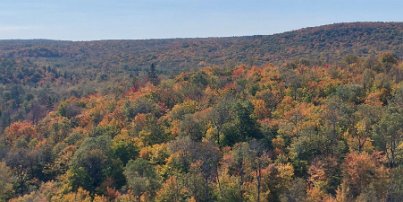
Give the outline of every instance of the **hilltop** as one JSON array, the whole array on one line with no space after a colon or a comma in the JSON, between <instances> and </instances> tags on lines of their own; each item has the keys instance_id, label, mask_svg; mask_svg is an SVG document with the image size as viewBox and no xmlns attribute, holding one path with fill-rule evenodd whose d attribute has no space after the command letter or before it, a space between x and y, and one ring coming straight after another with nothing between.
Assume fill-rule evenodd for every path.
<instances>
[{"instance_id":1,"label":"hilltop","mask_svg":"<svg viewBox=\"0 0 403 202\"><path fill-rule=\"evenodd\" d=\"M368 56L387 51L393 52L401 58L403 54L403 23L365 22L367 23L341 23L307 28L278 34L268 35L215 38L174 39L130 40L77 41L26 40L16 40L0 41L0 56L10 58L28 58L36 60L40 58L65 66L85 66L90 63L91 66L113 68L120 67L124 65L140 68L148 67L152 63L157 63L161 69L184 69L214 65L225 65L229 66L242 63L261 65L267 63L282 63L286 61L303 59L318 63L319 62L331 63L342 59L348 55Z\"/></svg>"}]
</instances>

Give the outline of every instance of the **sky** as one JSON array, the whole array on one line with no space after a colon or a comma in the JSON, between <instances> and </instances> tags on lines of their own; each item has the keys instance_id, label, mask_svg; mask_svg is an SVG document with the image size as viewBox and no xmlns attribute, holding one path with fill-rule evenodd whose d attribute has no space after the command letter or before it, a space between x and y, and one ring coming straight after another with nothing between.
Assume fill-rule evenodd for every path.
<instances>
[{"instance_id":1,"label":"sky","mask_svg":"<svg viewBox=\"0 0 403 202\"><path fill-rule=\"evenodd\" d=\"M132 39L211 37L258 35L264 35L284 32L301 28L341 22L374 21L392 21L403 22L403 0L0 0L0 39L40 39L73 40Z\"/></svg>"}]
</instances>

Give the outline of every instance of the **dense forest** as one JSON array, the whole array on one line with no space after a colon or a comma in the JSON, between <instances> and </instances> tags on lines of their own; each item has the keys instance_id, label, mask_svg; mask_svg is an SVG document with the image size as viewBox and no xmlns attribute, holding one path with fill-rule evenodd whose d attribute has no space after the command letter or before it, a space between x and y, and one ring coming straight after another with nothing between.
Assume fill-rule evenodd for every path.
<instances>
[{"instance_id":1,"label":"dense forest","mask_svg":"<svg viewBox=\"0 0 403 202\"><path fill-rule=\"evenodd\" d=\"M233 66L239 64L255 64L260 65L270 63L278 64L286 61L304 59L319 63L338 62L347 55L368 56L387 50L393 52L401 58L403 54L403 23L342 23L302 29L273 35L262 35L238 37L210 38L131 40L72 41L30 40L6 40L0 41L0 56L10 58L27 58L38 61L43 61L72 68L91 67L114 69L126 65L130 67L147 68L150 63L159 63L163 68L180 70L215 65Z\"/></svg>"},{"instance_id":2,"label":"dense forest","mask_svg":"<svg viewBox=\"0 0 403 202\"><path fill-rule=\"evenodd\" d=\"M192 39L89 41L12 40L0 41L0 201L22 202L35 201L167 201L288 201L292 202L311 201L345 202L356 201L403 201L403 23L348 23L309 28L268 36Z\"/></svg>"},{"instance_id":3,"label":"dense forest","mask_svg":"<svg viewBox=\"0 0 403 202\"><path fill-rule=\"evenodd\" d=\"M93 93L80 97L72 97L62 101L41 119L12 122L4 131L0 141L0 200L23 201L401 201L403 197L403 74L403 62L393 53L384 53L374 57L346 57L341 64L311 65L301 62L291 62L280 65L267 64L260 66L240 65L233 68L208 67L182 73L170 78L161 76L153 65L141 79L121 94L109 93ZM17 80L21 82L29 82L33 78ZM42 69L47 74L51 74L52 70Z\"/></svg>"},{"instance_id":4,"label":"dense forest","mask_svg":"<svg viewBox=\"0 0 403 202\"><path fill-rule=\"evenodd\" d=\"M163 78L171 78L182 71L194 70L203 67L231 68L243 64L250 66L256 65L261 66L269 63L279 65L291 62L303 63L307 65L345 64L347 57L353 55L360 57L376 58L380 54L386 51L394 53L398 58L403 58L403 23L343 23L303 29L274 35L241 37L194 39L131 40L89 41L13 40L0 40L0 132L13 121L22 120L27 120L35 122L46 115L50 111L62 100L73 96L80 97L96 93L106 94L113 93L119 97L135 83L141 83L151 64L155 63L156 70Z\"/></svg>"}]
</instances>

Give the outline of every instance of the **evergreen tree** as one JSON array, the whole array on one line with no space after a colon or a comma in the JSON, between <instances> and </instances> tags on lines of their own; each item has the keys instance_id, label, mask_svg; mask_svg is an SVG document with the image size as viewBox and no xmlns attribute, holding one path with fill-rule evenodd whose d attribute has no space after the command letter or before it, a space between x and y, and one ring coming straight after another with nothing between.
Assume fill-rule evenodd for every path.
<instances>
[{"instance_id":1,"label":"evergreen tree","mask_svg":"<svg viewBox=\"0 0 403 202\"><path fill-rule=\"evenodd\" d=\"M148 78L150 82L154 85L158 85L160 81L159 79L155 68L155 64L153 63L152 63L148 72Z\"/></svg>"}]
</instances>

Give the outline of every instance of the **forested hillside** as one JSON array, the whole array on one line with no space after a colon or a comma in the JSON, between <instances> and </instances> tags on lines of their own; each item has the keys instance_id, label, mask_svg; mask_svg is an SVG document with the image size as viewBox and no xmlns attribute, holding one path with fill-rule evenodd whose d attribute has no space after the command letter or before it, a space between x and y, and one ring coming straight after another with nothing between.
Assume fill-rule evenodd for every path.
<instances>
[{"instance_id":1,"label":"forested hillside","mask_svg":"<svg viewBox=\"0 0 403 202\"><path fill-rule=\"evenodd\" d=\"M346 24L336 24L298 30L275 35L220 38L190 39L136 40L85 41L18 40L6 40L0 41L0 132L14 120L28 120L34 123L54 108L59 101L73 96L80 97L97 92L102 94L113 93L118 96L125 92L132 86L146 82L144 75L148 74L150 66L154 63L158 73L165 78L175 75L179 72L204 67L230 68L242 64L249 66L256 65L260 66L269 63L280 65L287 63L301 63L308 65L341 64L349 63L355 59L351 55L376 59L377 55L389 51L399 58L403 58L403 23L348 23Z\"/></svg>"},{"instance_id":2,"label":"forested hillside","mask_svg":"<svg viewBox=\"0 0 403 202\"><path fill-rule=\"evenodd\" d=\"M96 67L115 68L125 65L141 68L148 67L150 63L159 63L161 68L172 69L185 69L216 65L228 65L252 63L256 64L279 63L286 61L302 59L318 63L338 62L347 55L370 56L386 50L394 53L400 57L403 57L403 23L343 23L309 28L272 35L218 38L174 39L132 40L78 41L22 40L0 41L0 55L9 58L30 58L34 60L43 59L65 66L75 67L90 64Z\"/></svg>"},{"instance_id":3,"label":"forested hillside","mask_svg":"<svg viewBox=\"0 0 403 202\"><path fill-rule=\"evenodd\" d=\"M261 66L237 65L232 68L218 67L206 67L169 78L160 76L152 67L141 82L135 82L119 95L113 92L93 93L80 98L72 97L63 101L42 119L14 122L6 128L0 142L0 200L23 201L401 201L403 197L403 142L403 87L402 78L403 62L395 55L388 52L372 57L349 57L334 64L310 65L305 62L290 62L279 65L265 64ZM51 69L36 68L28 61L17 61L9 64L32 72L18 80L7 76L6 82L20 82L35 83L35 71L44 76L38 80L43 83L56 77ZM51 83L75 81L62 73ZM312 32L316 32L314 28L284 35ZM398 25L384 24L393 27Z\"/></svg>"}]
</instances>

